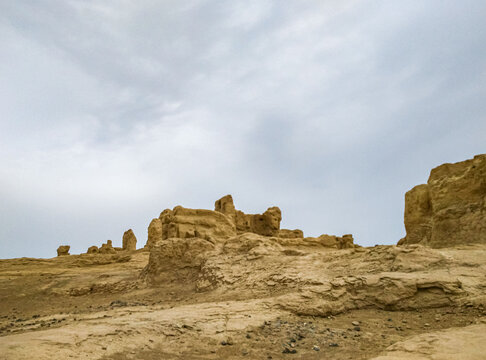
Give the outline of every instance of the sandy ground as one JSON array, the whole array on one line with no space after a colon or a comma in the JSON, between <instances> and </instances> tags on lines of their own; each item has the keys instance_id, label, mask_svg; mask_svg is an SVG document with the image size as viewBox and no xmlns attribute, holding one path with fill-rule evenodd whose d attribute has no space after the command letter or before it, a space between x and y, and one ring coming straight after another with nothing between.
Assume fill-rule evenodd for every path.
<instances>
[{"instance_id":1,"label":"sandy ground","mask_svg":"<svg viewBox=\"0 0 486 360\"><path fill-rule=\"evenodd\" d=\"M309 310L317 300L305 294L318 286L317 293L322 297L324 284L316 285L310 274L300 274L299 287L275 285L264 279L254 279L256 286L246 278L212 290L198 291L192 281L177 281L177 274L169 275L170 280L153 285L143 280L140 275L148 260L148 253L141 251L132 254L71 256L48 259L22 259L0 260L0 359L282 359L451 359L486 359L486 311L482 302L486 287L479 279L484 277L485 251L475 249L445 250L439 256L454 257L454 273L449 262L440 268L460 282L461 291L447 297L448 301L444 302L444 289L436 284L427 288L427 298L418 290L415 302L399 302L408 306L389 306L371 301L362 306L361 295L353 297L355 306L349 306L350 300L344 296L338 296L342 303L334 315ZM358 256L376 261L372 256L386 256L387 251L378 249L368 253L349 251L346 256L354 259ZM296 261L316 276L320 276L313 268L316 259L299 256ZM436 270L433 266L423 270L433 278ZM414 272L408 271L398 279L408 279ZM302 272L296 262L289 269ZM238 262L228 257L234 269ZM285 281L285 267L279 273ZM417 306L421 300L431 306ZM219 270L229 272L219 263ZM277 280L270 270L272 282ZM338 257L329 252L330 259ZM431 297L441 301L431 302Z\"/></svg>"}]
</instances>

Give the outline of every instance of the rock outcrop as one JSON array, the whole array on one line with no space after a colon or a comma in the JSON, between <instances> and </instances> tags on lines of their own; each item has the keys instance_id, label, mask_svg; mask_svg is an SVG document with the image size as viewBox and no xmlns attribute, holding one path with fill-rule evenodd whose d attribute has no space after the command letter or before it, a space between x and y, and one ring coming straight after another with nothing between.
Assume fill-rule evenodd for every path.
<instances>
[{"instance_id":1,"label":"rock outcrop","mask_svg":"<svg viewBox=\"0 0 486 360\"><path fill-rule=\"evenodd\" d=\"M134 233L132 229L128 229L123 235L122 244L122 249L126 251L134 251L136 250L136 246L137 240Z\"/></svg>"},{"instance_id":2,"label":"rock outcrop","mask_svg":"<svg viewBox=\"0 0 486 360\"><path fill-rule=\"evenodd\" d=\"M475 243L486 243L486 154L476 156L472 159L452 164L444 164L433 169L430 174L427 184L418 185L405 194L405 206L404 219L407 236L399 241L399 245L416 244L421 244L436 248Z\"/></svg>"},{"instance_id":3,"label":"rock outcrop","mask_svg":"<svg viewBox=\"0 0 486 360\"><path fill-rule=\"evenodd\" d=\"M70 247L69 245L62 245L58 247L57 252L57 256L63 256L70 255L69 253Z\"/></svg>"}]
</instances>

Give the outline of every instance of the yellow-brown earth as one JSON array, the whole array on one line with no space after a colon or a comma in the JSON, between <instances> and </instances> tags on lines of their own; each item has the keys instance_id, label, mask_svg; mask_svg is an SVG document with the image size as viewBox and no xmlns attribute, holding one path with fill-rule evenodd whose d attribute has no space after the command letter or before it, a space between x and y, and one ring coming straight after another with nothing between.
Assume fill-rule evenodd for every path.
<instances>
[{"instance_id":1,"label":"yellow-brown earth","mask_svg":"<svg viewBox=\"0 0 486 360\"><path fill-rule=\"evenodd\" d=\"M304 238L301 230L280 229L281 210L273 206L262 214L247 215L235 209L232 198L227 196L216 202L215 211L178 208L165 211L150 223L146 248L131 252L137 239L128 231L123 248L113 248L110 242L99 248L91 246L89 254L62 256L50 259L27 258L0 260L0 359L381 359L486 359L486 244L484 240L486 191L485 156L481 155L467 162L445 166L433 172L429 184L407 196L406 213L407 237L398 245L365 248L355 245L351 235Z\"/></svg>"}]
</instances>

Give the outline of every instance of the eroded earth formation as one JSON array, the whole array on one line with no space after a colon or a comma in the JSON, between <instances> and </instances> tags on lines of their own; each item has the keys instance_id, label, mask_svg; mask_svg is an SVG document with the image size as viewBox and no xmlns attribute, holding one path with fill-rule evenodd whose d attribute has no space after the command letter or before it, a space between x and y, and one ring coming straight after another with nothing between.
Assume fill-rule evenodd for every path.
<instances>
[{"instance_id":1,"label":"eroded earth formation","mask_svg":"<svg viewBox=\"0 0 486 360\"><path fill-rule=\"evenodd\" d=\"M405 218L406 236L395 246L362 247L354 244L353 235L308 237L300 230L281 229L282 213L278 207L271 207L261 214L248 214L236 209L232 197L228 195L216 201L214 210L189 209L180 206L165 210L149 223L147 243L136 251L136 237L131 229L124 234L121 248L115 248L110 240L99 248L92 245L84 255L69 255L69 247L59 247L56 259L0 259L0 359L379 359L486 359L486 155L478 155L473 159L454 164L445 164L433 169L427 184L414 187L405 195Z\"/></svg>"},{"instance_id":2,"label":"eroded earth formation","mask_svg":"<svg viewBox=\"0 0 486 360\"><path fill-rule=\"evenodd\" d=\"M473 159L452 164L444 164L433 169L430 174L427 184L418 185L405 194L405 224L407 235L398 243L403 245L420 244L436 248L449 247L453 245L471 244L475 243L486 244L486 155L477 155Z\"/></svg>"}]
</instances>

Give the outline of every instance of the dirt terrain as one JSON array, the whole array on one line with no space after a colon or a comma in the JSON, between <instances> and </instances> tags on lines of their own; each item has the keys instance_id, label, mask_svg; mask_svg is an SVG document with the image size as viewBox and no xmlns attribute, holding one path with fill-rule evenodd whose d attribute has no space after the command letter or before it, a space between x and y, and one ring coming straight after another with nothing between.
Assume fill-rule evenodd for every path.
<instances>
[{"instance_id":1,"label":"dirt terrain","mask_svg":"<svg viewBox=\"0 0 486 360\"><path fill-rule=\"evenodd\" d=\"M186 276L186 283L175 280L176 273L167 274L167 280L152 286L139 276L148 262L149 252L138 251L129 255L84 255L60 257L51 259L17 259L0 261L0 359L37 359L67 358L86 359L219 359L244 358L267 359L295 358L306 359L368 359L388 353L394 358L401 348L407 349L403 358L417 358L419 353L426 359L435 359L444 346L435 346L438 341L444 341L461 353L468 349L477 356L469 359L481 359L484 348L486 317L484 302L486 283L486 247L478 246L433 251L420 246L399 248L392 246L343 250L313 249L306 255L284 255L280 253L253 260L255 267L238 266L237 254L227 256L224 262L217 256L218 268L227 278L220 279L218 289L200 291L196 289L197 277ZM383 281L366 279L366 283L356 286L351 300L344 295L342 285L353 282L352 278L364 280L366 276L376 276ZM335 297L325 299L327 281L336 282L331 290ZM235 268L231 275L223 265ZM387 271L393 267L402 270L391 273ZM433 353L435 357L428 357L424 349ZM279 271L264 271L265 266ZM464 344L460 343L461 334L465 335ZM452 337L455 342L440 340ZM314 266L305 271L306 263Z\"/></svg>"},{"instance_id":2,"label":"dirt terrain","mask_svg":"<svg viewBox=\"0 0 486 360\"><path fill-rule=\"evenodd\" d=\"M147 241L143 249L136 250L137 239L131 230L126 231L120 248L113 247L111 240L99 247L92 245L84 255L69 255L69 245L60 245L56 259L0 259L0 359L350 359L401 360L420 359L446 359L483 360L486 354L486 155L478 155L474 159L455 164L445 164L433 170L428 184L415 187L406 196L405 224L408 235L396 246L360 247L351 234L304 237L302 230L279 229L282 213L278 207L271 207L261 214L246 214L236 209L230 194L216 201L214 211L179 207L165 210L150 222Z\"/></svg>"}]
</instances>

